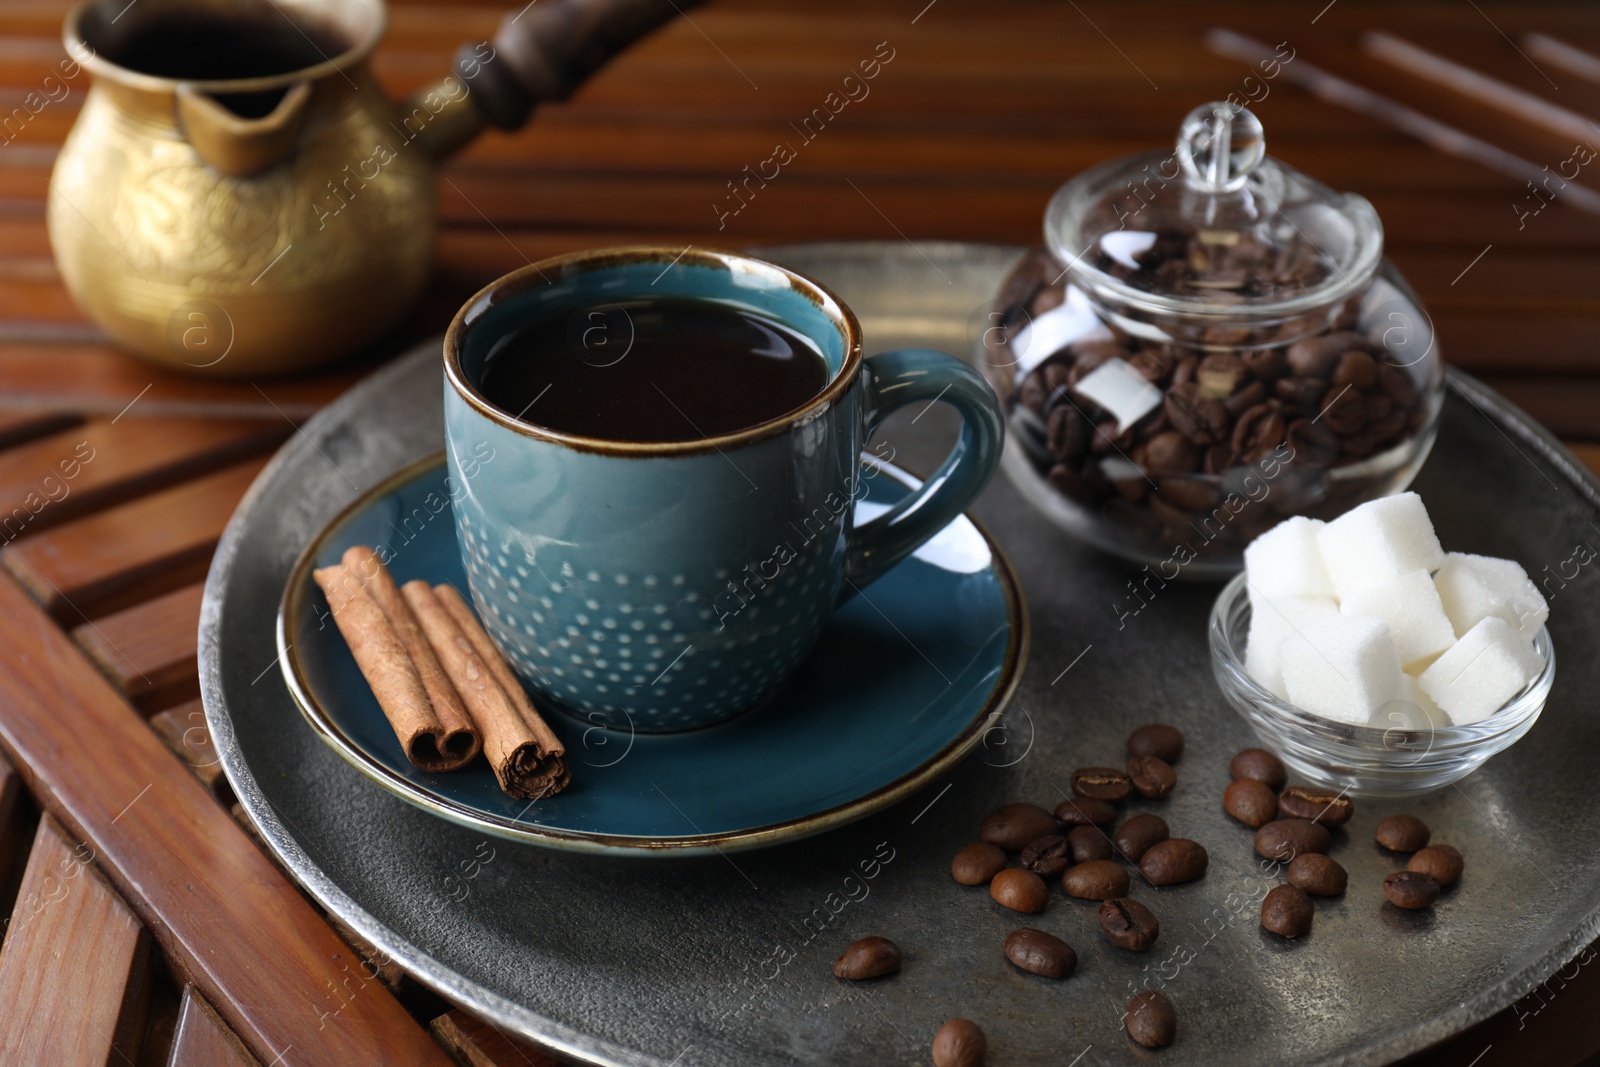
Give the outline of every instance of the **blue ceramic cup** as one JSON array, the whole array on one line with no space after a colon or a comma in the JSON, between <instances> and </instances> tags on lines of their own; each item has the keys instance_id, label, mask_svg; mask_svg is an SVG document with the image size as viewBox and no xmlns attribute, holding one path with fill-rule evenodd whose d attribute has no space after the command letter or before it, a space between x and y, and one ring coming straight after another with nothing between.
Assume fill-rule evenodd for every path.
<instances>
[{"instance_id":1,"label":"blue ceramic cup","mask_svg":"<svg viewBox=\"0 0 1600 1067\"><path fill-rule=\"evenodd\" d=\"M457 314L444 338L445 420L456 530L474 602L491 635L542 702L601 726L654 732L695 728L731 717L772 695L807 656L833 608L899 562L964 510L990 479L1002 451L1002 417L989 385L960 359L929 350L901 350L863 359L860 327L853 313L825 288L782 267L743 255L694 249L631 247L556 257L511 273L474 296ZM773 318L815 342L827 362L828 382L812 399L779 417L721 436L672 442L602 440L553 431L497 408L479 389L486 363L497 346L532 321L565 314L586 347L626 345L617 307L660 298L711 300ZM937 400L953 405L964 419L959 442L921 490L887 513L855 527L852 504L862 487L861 451L874 430L895 408ZM675 388L696 388L688 374Z\"/></svg>"}]
</instances>

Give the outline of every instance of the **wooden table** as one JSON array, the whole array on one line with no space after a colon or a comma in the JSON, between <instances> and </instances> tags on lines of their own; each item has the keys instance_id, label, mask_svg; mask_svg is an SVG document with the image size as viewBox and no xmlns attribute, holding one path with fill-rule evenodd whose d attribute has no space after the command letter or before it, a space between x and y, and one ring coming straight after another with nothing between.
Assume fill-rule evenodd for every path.
<instances>
[{"instance_id":1,"label":"wooden table","mask_svg":"<svg viewBox=\"0 0 1600 1067\"><path fill-rule=\"evenodd\" d=\"M272 450L320 405L404 346L440 330L463 297L502 272L552 253L628 241L745 246L824 238L1036 240L1044 203L1063 178L1108 157L1168 145L1188 108L1244 88L1247 69L1201 43L1214 25L1294 48L1297 60L1352 79L1543 167L1571 157L1573 139L1464 96L1372 53L1361 33L1378 28L1600 122L1600 60L1559 64L1524 34L1536 30L1600 57L1600 18L1580 7L1473 2L1413 7L1319 0L1274 6L933 0L750 0L714 3L645 43L520 134L488 136L444 170L437 285L402 330L353 365L294 380L223 382L179 378L116 354L72 305L50 259L43 212L49 167L84 95L83 75L66 98L0 130L0 521L0 735L0 914L10 913L0 965L0 1062L38 1064L538 1064L552 1061L438 999L322 915L257 847L210 750L197 694L195 643L200 581L229 512ZM1488 380L1568 440L1592 466L1600 460L1600 218L1555 200L1533 217L1523 182L1425 146L1374 118L1321 101L1282 76L1258 106L1272 153L1333 185L1369 196L1387 224L1389 251L1431 308L1448 360ZM1415 1061L1430 1064L1573 1064L1600 1050L1600 978L1576 960L1534 997ZM461 0L399 2L376 69L396 94L440 75L457 42L489 36L503 11ZM8 0L0 9L0 113L20 105L59 58L65 0ZM864 57L893 50L867 97L848 105L735 215L726 185L766 158ZM70 480L44 480L75 456ZM1600 188L1595 166L1576 180Z\"/></svg>"}]
</instances>

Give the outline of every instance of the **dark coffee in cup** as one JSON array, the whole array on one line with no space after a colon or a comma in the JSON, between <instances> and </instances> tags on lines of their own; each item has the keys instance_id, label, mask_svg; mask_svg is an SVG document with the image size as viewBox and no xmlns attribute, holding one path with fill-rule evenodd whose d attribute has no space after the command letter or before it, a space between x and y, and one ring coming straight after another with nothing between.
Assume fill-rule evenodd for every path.
<instances>
[{"instance_id":1,"label":"dark coffee in cup","mask_svg":"<svg viewBox=\"0 0 1600 1067\"><path fill-rule=\"evenodd\" d=\"M817 343L778 320L735 305L684 298L662 298L543 315L504 339L486 363L479 389L490 403L513 418L565 434L614 441L649 442L693 441L750 428L802 407L823 389L829 378L828 366Z\"/></svg>"}]
</instances>

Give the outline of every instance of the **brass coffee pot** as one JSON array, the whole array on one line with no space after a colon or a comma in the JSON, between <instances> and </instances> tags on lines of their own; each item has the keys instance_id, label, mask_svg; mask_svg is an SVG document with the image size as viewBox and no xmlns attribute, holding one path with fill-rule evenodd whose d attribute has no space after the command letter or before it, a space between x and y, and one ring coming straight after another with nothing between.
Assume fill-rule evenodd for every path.
<instances>
[{"instance_id":1,"label":"brass coffee pot","mask_svg":"<svg viewBox=\"0 0 1600 1067\"><path fill-rule=\"evenodd\" d=\"M87 97L55 164L48 201L48 229L60 274L79 306L121 346L152 362L207 375L240 377L296 371L332 360L380 336L412 308L430 273L437 213L433 166L489 125L515 130L539 101L560 100L615 53L688 7L691 0L538 0L505 17L493 41L462 46L450 75L398 105L383 95L368 65L387 22L380 0L85 0L65 20L67 52L93 76Z\"/></svg>"}]
</instances>

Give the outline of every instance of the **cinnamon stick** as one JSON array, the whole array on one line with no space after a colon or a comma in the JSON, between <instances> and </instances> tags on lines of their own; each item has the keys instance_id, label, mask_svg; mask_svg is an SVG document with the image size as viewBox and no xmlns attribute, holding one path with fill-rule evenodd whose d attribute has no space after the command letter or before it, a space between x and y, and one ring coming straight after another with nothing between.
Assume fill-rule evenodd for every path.
<instances>
[{"instance_id":1,"label":"cinnamon stick","mask_svg":"<svg viewBox=\"0 0 1600 1067\"><path fill-rule=\"evenodd\" d=\"M473 756L477 748L445 733L416 668L386 615L365 589L362 583L341 564L313 571L313 578L326 594L336 624L408 758L418 768L429 772L457 769Z\"/></svg>"},{"instance_id":2,"label":"cinnamon stick","mask_svg":"<svg viewBox=\"0 0 1600 1067\"><path fill-rule=\"evenodd\" d=\"M501 657L469 610L462 622L446 605L446 599L422 580L412 580L400 589L482 734L484 752L504 793L524 799L538 799L556 794L570 782L570 773L564 762L564 747L534 710L518 684L512 685L532 714L527 719L492 665ZM500 665L509 675L509 667L501 661Z\"/></svg>"},{"instance_id":3,"label":"cinnamon stick","mask_svg":"<svg viewBox=\"0 0 1600 1067\"><path fill-rule=\"evenodd\" d=\"M374 551L366 545L356 545L347 550L342 557L344 569L356 578L386 617L416 670L441 728L444 752L460 757L456 766L466 765L481 750L481 736L453 685L386 567Z\"/></svg>"}]
</instances>

